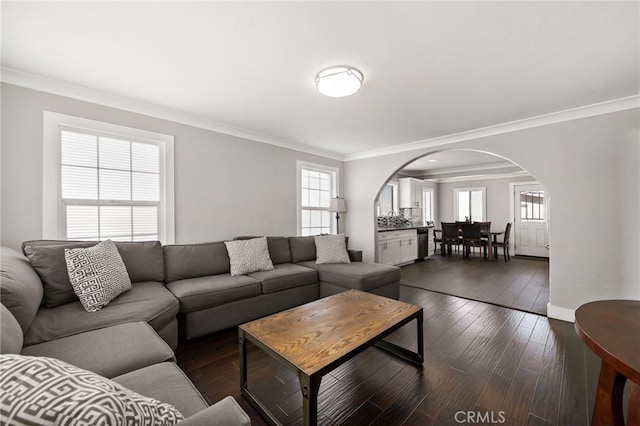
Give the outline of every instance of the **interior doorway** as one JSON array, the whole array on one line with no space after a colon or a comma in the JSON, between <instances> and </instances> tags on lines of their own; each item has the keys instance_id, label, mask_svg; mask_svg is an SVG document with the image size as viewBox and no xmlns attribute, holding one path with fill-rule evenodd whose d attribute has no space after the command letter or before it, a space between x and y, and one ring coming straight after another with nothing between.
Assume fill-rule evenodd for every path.
<instances>
[{"instance_id":1,"label":"interior doorway","mask_svg":"<svg viewBox=\"0 0 640 426\"><path fill-rule=\"evenodd\" d=\"M384 264L379 255L381 236L395 217L383 217L388 209L392 215L403 217L403 209L389 208L384 193L399 183L407 180L422 185L422 227L431 227L437 236L442 222L454 222L460 220L460 209L464 210L463 220L490 221L492 231L504 233L508 223L512 223L510 236L511 260L507 261L499 248L495 261L485 260L479 255L464 259L460 250L449 256L441 256L439 243L432 242L436 247L425 260L401 264L402 278L401 284L544 315L549 301L549 195L540 182L521 167L509 160L493 153L462 149L437 151L416 158L398 168L383 185L375 200L377 223L375 228L376 260ZM404 203L401 199L392 206L403 207ZM461 200L469 201L461 207ZM483 194L474 197L475 192Z\"/></svg>"}]
</instances>

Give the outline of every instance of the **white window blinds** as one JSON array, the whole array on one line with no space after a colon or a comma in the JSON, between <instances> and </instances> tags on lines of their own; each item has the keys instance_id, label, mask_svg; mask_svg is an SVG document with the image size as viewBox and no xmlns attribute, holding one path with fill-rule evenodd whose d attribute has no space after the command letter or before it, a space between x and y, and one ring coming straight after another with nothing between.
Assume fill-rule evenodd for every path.
<instances>
[{"instance_id":1,"label":"white window blinds","mask_svg":"<svg viewBox=\"0 0 640 426\"><path fill-rule=\"evenodd\" d=\"M108 239L129 241L158 239L160 200L160 146L156 144L136 141L110 136L67 130L60 130L61 150L61 193L66 234L66 239Z\"/></svg>"}]
</instances>

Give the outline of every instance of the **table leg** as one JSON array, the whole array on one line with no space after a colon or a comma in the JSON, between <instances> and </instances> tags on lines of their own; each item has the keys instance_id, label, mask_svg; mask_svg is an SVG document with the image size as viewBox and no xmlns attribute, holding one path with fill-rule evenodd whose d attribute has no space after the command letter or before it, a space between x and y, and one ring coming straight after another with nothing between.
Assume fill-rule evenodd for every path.
<instances>
[{"instance_id":1,"label":"table leg","mask_svg":"<svg viewBox=\"0 0 640 426\"><path fill-rule=\"evenodd\" d=\"M304 426L313 426L317 425L317 401L318 393L322 377L308 376L302 372L299 372L299 378L303 399L303 422Z\"/></svg>"},{"instance_id":2,"label":"table leg","mask_svg":"<svg viewBox=\"0 0 640 426\"><path fill-rule=\"evenodd\" d=\"M613 426L624 425L623 405L623 394L626 378L605 361L602 361L601 366L596 397L592 421L592 426Z\"/></svg>"},{"instance_id":3,"label":"table leg","mask_svg":"<svg viewBox=\"0 0 640 426\"><path fill-rule=\"evenodd\" d=\"M240 380L241 390L243 391L247 389L247 357L245 331L239 328L239 339L240 361Z\"/></svg>"},{"instance_id":4,"label":"table leg","mask_svg":"<svg viewBox=\"0 0 640 426\"><path fill-rule=\"evenodd\" d=\"M424 360L424 346L423 323L423 311L420 311L417 318L416 317L417 323L417 349L420 361Z\"/></svg>"},{"instance_id":5,"label":"table leg","mask_svg":"<svg viewBox=\"0 0 640 426\"><path fill-rule=\"evenodd\" d=\"M630 382L630 386L627 415L627 425L640 425L640 384Z\"/></svg>"},{"instance_id":6,"label":"table leg","mask_svg":"<svg viewBox=\"0 0 640 426\"><path fill-rule=\"evenodd\" d=\"M494 258L493 251L493 247L492 243L493 237L490 233L487 239L487 252L488 250L487 256L489 261L492 261Z\"/></svg>"}]
</instances>

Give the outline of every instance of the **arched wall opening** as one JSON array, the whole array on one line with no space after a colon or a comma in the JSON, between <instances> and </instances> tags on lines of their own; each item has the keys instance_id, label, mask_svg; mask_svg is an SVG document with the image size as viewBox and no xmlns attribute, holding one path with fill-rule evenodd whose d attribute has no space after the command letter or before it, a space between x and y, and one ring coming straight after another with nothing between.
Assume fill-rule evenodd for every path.
<instances>
[{"instance_id":1,"label":"arched wall opening","mask_svg":"<svg viewBox=\"0 0 640 426\"><path fill-rule=\"evenodd\" d=\"M387 231L430 228L428 240L432 238L431 229L440 229L440 222L451 222L464 219L456 212L455 194L463 188L482 189L482 217L472 219L476 221L490 221L492 231L505 231L507 223L519 226L511 226L509 242L511 257L515 254L516 241L523 243L519 248L521 255L549 258L548 241L549 193L539 181L522 167L504 156L483 150L469 149L439 149L417 156L400 164L384 181L375 195L372 206L375 218L373 233L376 262L406 265L406 260L390 258ZM544 199L535 199L543 209L536 212L542 219L528 221L520 219L521 213L518 193L523 188L538 188L544 191ZM506 303L505 306L545 314L548 301L549 289L542 283L532 280L528 293L540 284L542 290L535 300L520 300L516 303ZM440 266L461 267L457 262L447 263L446 258L432 258L441 254L423 249L423 244L433 251L436 244L428 244L425 238L418 238L418 245L422 248L419 260L425 253ZM398 204L398 197L407 197L407 189L409 182L419 188L421 198L418 207L408 208L407 200ZM548 275L548 264L520 258L517 265L535 268L540 276L543 272L539 268L543 265L544 274ZM459 287L456 296L472 298L476 288L470 284L468 293ZM412 270L430 271L431 265L413 265ZM527 228L532 225L538 228L538 235L529 232ZM526 235L537 237L538 241L527 241ZM505 257L502 253L497 253L497 261ZM501 288L501 282L491 289ZM431 289L426 281L423 288ZM401 185L404 191L398 195ZM492 303L490 299L481 301Z\"/></svg>"}]
</instances>

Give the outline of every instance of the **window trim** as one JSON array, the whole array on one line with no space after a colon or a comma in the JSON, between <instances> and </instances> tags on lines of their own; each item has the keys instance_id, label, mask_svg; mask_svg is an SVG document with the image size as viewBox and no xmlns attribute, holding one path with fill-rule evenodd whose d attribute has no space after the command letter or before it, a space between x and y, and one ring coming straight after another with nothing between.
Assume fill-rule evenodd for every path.
<instances>
[{"instance_id":1,"label":"window trim","mask_svg":"<svg viewBox=\"0 0 640 426\"><path fill-rule=\"evenodd\" d=\"M302 197L301 193L302 179L302 170L305 169L328 173L332 174L331 193L331 198L338 196L339 180L339 169L335 167L329 166L322 164L314 163L298 160L296 170L296 211L297 235L302 236ZM333 218L330 219L330 233L333 233L336 229ZM322 208L313 208L319 210L326 210Z\"/></svg>"},{"instance_id":2,"label":"window trim","mask_svg":"<svg viewBox=\"0 0 640 426\"><path fill-rule=\"evenodd\" d=\"M158 239L164 244L175 244L174 150L174 137L169 135L59 113L43 111L43 176L42 239L66 239L63 233L65 226L64 222L63 203L61 196L60 135L61 128L93 133L103 133L144 142L151 142L160 146L160 199Z\"/></svg>"},{"instance_id":3,"label":"window trim","mask_svg":"<svg viewBox=\"0 0 640 426\"><path fill-rule=\"evenodd\" d=\"M423 186L422 191L422 195L423 199L422 201L423 205L422 210L423 219L423 223L426 223L428 221L432 222L435 220L434 203L434 194L435 190L430 187ZM425 202L427 195L428 194L431 216L428 220L426 214L426 204Z\"/></svg>"},{"instance_id":4,"label":"window trim","mask_svg":"<svg viewBox=\"0 0 640 426\"><path fill-rule=\"evenodd\" d=\"M458 220L459 214L459 192L467 191L471 192L472 191L481 191L482 195L482 200L483 204L482 209L483 219L479 220L471 218L472 221L482 221L486 220L487 216L486 190L486 187L463 187L459 188L453 188L454 194L454 216L455 220Z\"/></svg>"}]
</instances>

